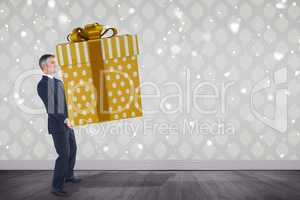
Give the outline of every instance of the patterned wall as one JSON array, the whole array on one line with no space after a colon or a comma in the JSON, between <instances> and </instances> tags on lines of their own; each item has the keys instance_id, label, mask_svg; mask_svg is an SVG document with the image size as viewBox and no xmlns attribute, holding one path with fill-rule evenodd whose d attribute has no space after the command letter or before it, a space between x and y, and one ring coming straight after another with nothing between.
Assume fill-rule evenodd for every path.
<instances>
[{"instance_id":1,"label":"patterned wall","mask_svg":"<svg viewBox=\"0 0 300 200\"><path fill-rule=\"evenodd\" d=\"M41 101L36 94L36 85L41 76L37 62L40 55L49 52L55 53L55 44L66 41L66 35L72 28L96 21L119 29L121 33L138 33L141 52L139 59L143 99L144 117L79 127L75 129L78 146L78 159L192 159L197 160L218 159L251 160L298 160L300 155L300 107L299 103L300 93L300 7L300 0L138 0L86 0L82 1L50 0L1 0L0 5L0 77L0 125L0 160L8 160L54 159L56 155L51 138L47 131L46 115Z\"/></svg>"}]
</instances>

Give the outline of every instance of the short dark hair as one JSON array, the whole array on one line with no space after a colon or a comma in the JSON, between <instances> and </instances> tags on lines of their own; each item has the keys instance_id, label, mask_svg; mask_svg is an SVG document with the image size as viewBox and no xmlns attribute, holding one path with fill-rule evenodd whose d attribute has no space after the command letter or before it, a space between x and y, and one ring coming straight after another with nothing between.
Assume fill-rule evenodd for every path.
<instances>
[{"instance_id":1,"label":"short dark hair","mask_svg":"<svg viewBox=\"0 0 300 200\"><path fill-rule=\"evenodd\" d=\"M42 64L46 62L49 57L55 57L55 55L51 54L45 54L41 56L39 60L39 65L42 70L44 70L42 68Z\"/></svg>"}]
</instances>

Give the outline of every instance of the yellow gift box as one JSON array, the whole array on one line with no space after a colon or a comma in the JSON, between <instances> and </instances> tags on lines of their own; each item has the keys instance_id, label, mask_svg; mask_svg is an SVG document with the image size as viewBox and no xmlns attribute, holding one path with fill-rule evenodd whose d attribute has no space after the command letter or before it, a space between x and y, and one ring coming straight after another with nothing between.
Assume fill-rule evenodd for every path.
<instances>
[{"instance_id":1,"label":"yellow gift box","mask_svg":"<svg viewBox=\"0 0 300 200\"><path fill-rule=\"evenodd\" d=\"M142 116L142 111L140 85L137 55L139 54L138 41L137 35L123 34L118 36L116 29L110 28L115 33L110 37L101 37L110 29L106 29L102 35L103 26L96 23L97 24L86 25L84 29L79 28L73 29L72 33L67 36L70 42L58 44L56 48L58 63L61 67L64 86L68 107L68 114L73 126L121 119Z\"/></svg>"}]
</instances>

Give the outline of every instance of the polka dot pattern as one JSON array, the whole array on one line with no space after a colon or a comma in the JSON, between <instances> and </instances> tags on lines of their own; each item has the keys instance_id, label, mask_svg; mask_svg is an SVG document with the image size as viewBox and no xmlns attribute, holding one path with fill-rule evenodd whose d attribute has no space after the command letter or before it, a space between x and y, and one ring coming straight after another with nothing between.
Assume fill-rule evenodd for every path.
<instances>
[{"instance_id":1,"label":"polka dot pattern","mask_svg":"<svg viewBox=\"0 0 300 200\"><path fill-rule=\"evenodd\" d=\"M68 104L69 116L74 125L81 125L106 121L124 119L126 118L142 116L141 98L140 89L140 82L138 74L138 64L136 55L131 56L108 59L104 61L101 67L97 66L97 63L85 64L79 66L67 66L62 68L63 72L64 87L65 87Z\"/></svg>"},{"instance_id":2,"label":"polka dot pattern","mask_svg":"<svg viewBox=\"0 0 300 200\"><path fill-rule=\"evenodd\" d=\"M131 56L129 57L115 58L108 61L107 65L104 66L107 72L104 77L114 77L110 79L105 78L105 86L108 92L108 103L111 109L111 112L114 113L114 119L119 119L140 116L142 115L141 106L141 99L139 87L140 87L140 83L138 73L138 65L137 61L136 56Z\"/></svg>"}]
</instances>

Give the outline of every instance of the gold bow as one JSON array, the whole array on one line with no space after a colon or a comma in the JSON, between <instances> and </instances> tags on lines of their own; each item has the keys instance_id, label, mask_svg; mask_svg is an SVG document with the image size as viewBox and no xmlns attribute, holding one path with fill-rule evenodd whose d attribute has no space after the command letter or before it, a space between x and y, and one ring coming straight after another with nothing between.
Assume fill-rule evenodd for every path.
<instances>
[{"instance_id":1,"label":"gold bow","mask_svg":"<svg viewBox=\"0 0 300 200\"><path fill-rule=\"evenodd\" d=\"M71 42L77 42L89 40L98 39L102 38L109 30L112 30L113 34L110 36L106 38L109 38L115 36L118 32L116 28L105 28L104 25L102 25L98 23L94 23L92 24L87 24L83 27L85 28L78 27L73 29L72 32L67 35L67 40Z\"/></svg>"}]
</instances>

